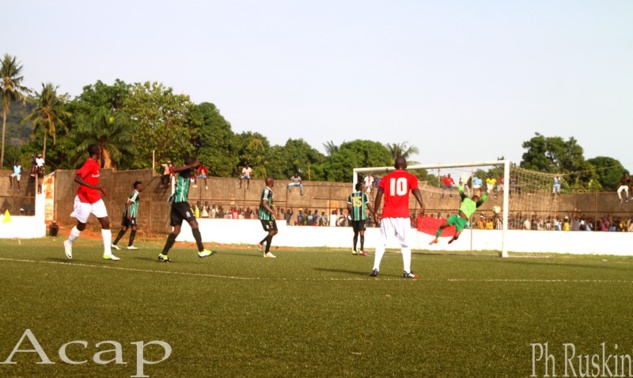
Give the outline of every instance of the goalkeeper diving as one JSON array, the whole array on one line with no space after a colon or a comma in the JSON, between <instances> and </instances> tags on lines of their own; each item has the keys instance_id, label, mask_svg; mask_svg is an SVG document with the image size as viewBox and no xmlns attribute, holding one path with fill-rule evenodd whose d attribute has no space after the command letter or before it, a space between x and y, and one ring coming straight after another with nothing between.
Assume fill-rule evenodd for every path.
<instances>
[{"instance_id":1,"label":"goalkeeper diving","mask_svg":"<svg viewBox=\"0 0 633 378\"><path fill-rule=\"evenodd\" d=\"M462 184L458 188L459 193L462 201L458 213L448 218L444 223L440 225L436 233L435 239L432 240L429 244L434 244L438 243L438 239L444 228L454 225L456 229L456 232L452 239L448 242L449 244L458 239L459 236L471 217L480 206L484 203L488 196L488 192L485 192L481 198L477 194L473 195L472 199L465 194L464 194ZM488 186L489 190L492 187Z\"/></svg>"}]
</instances>

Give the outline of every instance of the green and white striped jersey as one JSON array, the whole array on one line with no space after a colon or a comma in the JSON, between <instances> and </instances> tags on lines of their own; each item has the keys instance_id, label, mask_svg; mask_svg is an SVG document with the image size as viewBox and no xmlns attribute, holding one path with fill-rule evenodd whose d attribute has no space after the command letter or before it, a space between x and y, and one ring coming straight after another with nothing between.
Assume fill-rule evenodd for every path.
<instances>
[{"instance_id":1,"label":"green and white striped jersey","mask_svg":"<svg viewBox=\"0 0 633 378\"><path fill-rule=\"evenodd\" d=\"M137 218L140 199L140 193L135 189L129 196L127 201L129 205L124 209L124 217L127 217L128 211L130 215L130 218Z\"/></svg>"},{"instance_id":2,"label":"green and white striped jersey","mask_svg":"<svg viewBox=\"0 0 633 378\"><path fill-rule=\"evenodd\" d=\"M273 215L262 205L265 203L271 208L273 204L273 193L272 189L266 186L262 192L260 204L259 209L258 218L261 220L270 220L274 219Z\"/></svg>"},{"instance_id":3,"label":"green and white striped jersey","mask_svg":"<svg viewBox=\"0 0 633 378\"><path fill-rule=\"evenodd\" d=\"M176 185L174 195L173 193L173 198L172 202L176 203L181 202L188 202L188 194L191 182L190 179L192 173L192 169L180 172L176 181Z\"/></svg>"},{"instance_id":4,"label":"green and white striped jersey","mask_svg":"<svg viewBox=\"0 0 633 378\"><path fill-rule=\"evenodd\" d=\"M352 220L354 221L367 220L366 210L367 212L367 205L369 202L369 198L364 192L357 191L353 193L348 197L348 203L352 206L351 214Z\"/></svg>"}]
</instances>

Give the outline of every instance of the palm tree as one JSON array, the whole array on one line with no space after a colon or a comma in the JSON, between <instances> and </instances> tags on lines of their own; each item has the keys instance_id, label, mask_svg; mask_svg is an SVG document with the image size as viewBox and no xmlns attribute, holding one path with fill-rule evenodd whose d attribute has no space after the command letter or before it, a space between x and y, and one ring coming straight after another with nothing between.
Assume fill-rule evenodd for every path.
<instances>
[{"instance_id":1,"label":"palm tree","mask_svg":"<svg viewBox=\"0 0 633 378\"><path fill-rule=\"evenodd\" d=\"M328 156L331 156L337 152L338 152L339 148L337 145L335 145L333 141L329 141L323 144L323 145Z\"/></svg>"},{"instance_id":2,"label":"palm tree","mask_svg":"<svg viewBox=\"0 0 633 378\"><path fill-rule=\"evenodd\" d=\"M37 135L39 129L43 128L43 148L42 155L46 160L47 136L50 134L53 138L53 146L56 142L57 127L61 126L63 129L67 129L64 120L72 115L64 109L66 99L65 96L57 96L57 87L50 83L43 84L41 92L36 94L35 100L36 104L32 112L22 120L24 121L30 121L34 124L33 136Z\"/></svg>"},{"instance_id":3,"label":"palm tree","mask_svg":"<svg viewBox=\"0 0 633 378\"><path fill-rule=\"evenodd\" d=\"M419 164L419 162L413 161L409 161L409 156L415 154L419 154L419 149L414 146L409 146L407 141L406 141L399 144L395 143L391 144L388 143L384 145L389 151L392 158L395 161L396 158L400 156L404 157L410 165L415 164Z\"/></svg>"},{"instance_id":4,"label":"palm tree","mask_svg":"<svg viewBox=\"0 0 633 378\"><path fill-rule=\"evenodd\" d=\"M116 168L121 162L125 155L132 155L136 152L134 146L134 132L135 125L131 122L126 114L121 112L114 113L106 108L102 107L92 116L86 116L79 120L77 129L73 133L73 139L77 142L77 146L75 150L75 158L80 159L87 149L90 144L98 144L101 148L101 160L103 168Z\"/></svg>"},{"instance_id":5,"label":"palm tree","mask_svg":"<svg viewBox=\"0 0 633 378\"><path fill-rule=\"evenodd\" d=\"M23 66L18 62L16 57L12 57L8 54L5 54L1 63L0 70L0 75L2 79L0 82L0 87L2 95L3 106L3 119L1 145L0 162L0 167L2 167L4 163L5 139L6 126L7 116L9 112L9 106L11 102L18 101L25 103L25 95L29 93L29 89L21 85L23 78L20 74Z\"/></svg>"}]
</instances>

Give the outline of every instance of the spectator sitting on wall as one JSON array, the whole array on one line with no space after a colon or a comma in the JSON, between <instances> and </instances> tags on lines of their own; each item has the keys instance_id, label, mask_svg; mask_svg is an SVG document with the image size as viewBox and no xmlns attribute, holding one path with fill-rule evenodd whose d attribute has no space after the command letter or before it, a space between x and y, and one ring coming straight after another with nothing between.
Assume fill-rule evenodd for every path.
<instances>
[{"instance_id":1,"label":"spectator sitting on wall","mask_svg":"<svg viewBox=\"0 0 633 378\"><path fill-rule=\"evenodd\" d=\"M363 182L364 184L364 189L367 194L369 195L371 191L373 186L374 180L373 176L370 174L369 174L364 178Z\"/></svg>"},{"instance_id":2,"label":"spectator sitting on wall","mask_svg":"<svg viewBox=\"0 0 633 378\"><path fill-rule=\"evenodd\" d=\"M239 187L241 190L242 186L242 183L245 179L246 183L246 189L248 189L250 184L252 169L248 163L244 164L246 165L242 169L240 179L240 183Z\"/></svg>"},{"instance_id":3,"label":"spectator sitting on wall","mask_svg":"<svg viewBox=\"0 0 633 378\"><path fill-rule=\"evenodd\" d=\"M207 167L204 165L200 165L197 170L196 182L196 186L197 184L198 179L200 179L204 180L205 185L205 189L208 189L207 179L208 171L208 167Z\"/></svg>"},{"instance_id":4,"label":"spectator sitting on wall","mask_svg":"<svg viewBox=\"0 0 633 378\"><path fill-rule=\"evenodd\" d=\"M449 196L452 197L453 193L454 179L452 178L450 173L446 174L448 175L442 177L443 189L441 198L444 198L444 196L447 189L449 192Z\"/></svg>"},{"instance_id":5,"label":"spectator sitting on wall","mask_svg":"<svg viewBox=\"0 0 633 378\"><path fill-rule=\"evenodd\" d=\"M298 173L299 172L295 172L294 176L291 177L292 182L288 184L287 189L288 187L288 191L291 191L292 187L297 186L300 188L300 194L303 195L303 189L302 180Z\"/></svg>"}]
</instances>

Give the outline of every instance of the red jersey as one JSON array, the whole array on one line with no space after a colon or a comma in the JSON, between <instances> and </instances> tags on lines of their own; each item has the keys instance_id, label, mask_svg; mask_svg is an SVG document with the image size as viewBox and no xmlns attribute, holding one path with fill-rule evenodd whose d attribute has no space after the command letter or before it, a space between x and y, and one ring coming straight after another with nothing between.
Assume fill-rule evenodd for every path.
<instances>
[{"instance_id":1,"label":"red jersey","mask_svg":"<svg viewBox=\"0 0 633 378\"><path fill-rule=\"evenodd\" d=\"M99 178L100 166L98 162L91 158L89 158L80 169L76 171L76 174L80 175L85 182L96 187L99 183ZM81 202L94 203L100 200L101 198L99 190L90 188L81 184L78 189L77 194Z\"/></svg>"},{"instance_id":2,"label":"red jersey","mask_svg":"<svg viewBox=\"0 0 633 378\"><path fill-rule=\"evenodd\" d=\"M383 177L379 187L383 189L384 197L384 204L382 214L382 218L410 218L409 205L409 192L414 189L419 189L418 180L415 176L403 170L396 170Z\"/></svg>"},{"instance_id":3,"label":"red jersey","mask_svg":"<svg viewBox=\"0 0 633 378\"><path fill-rule=\"evenodd\" d=\"M442 179L444 186L450 186L454 184L454 181L452 177L443 177Z\"/></svg>"}]
</instances>

